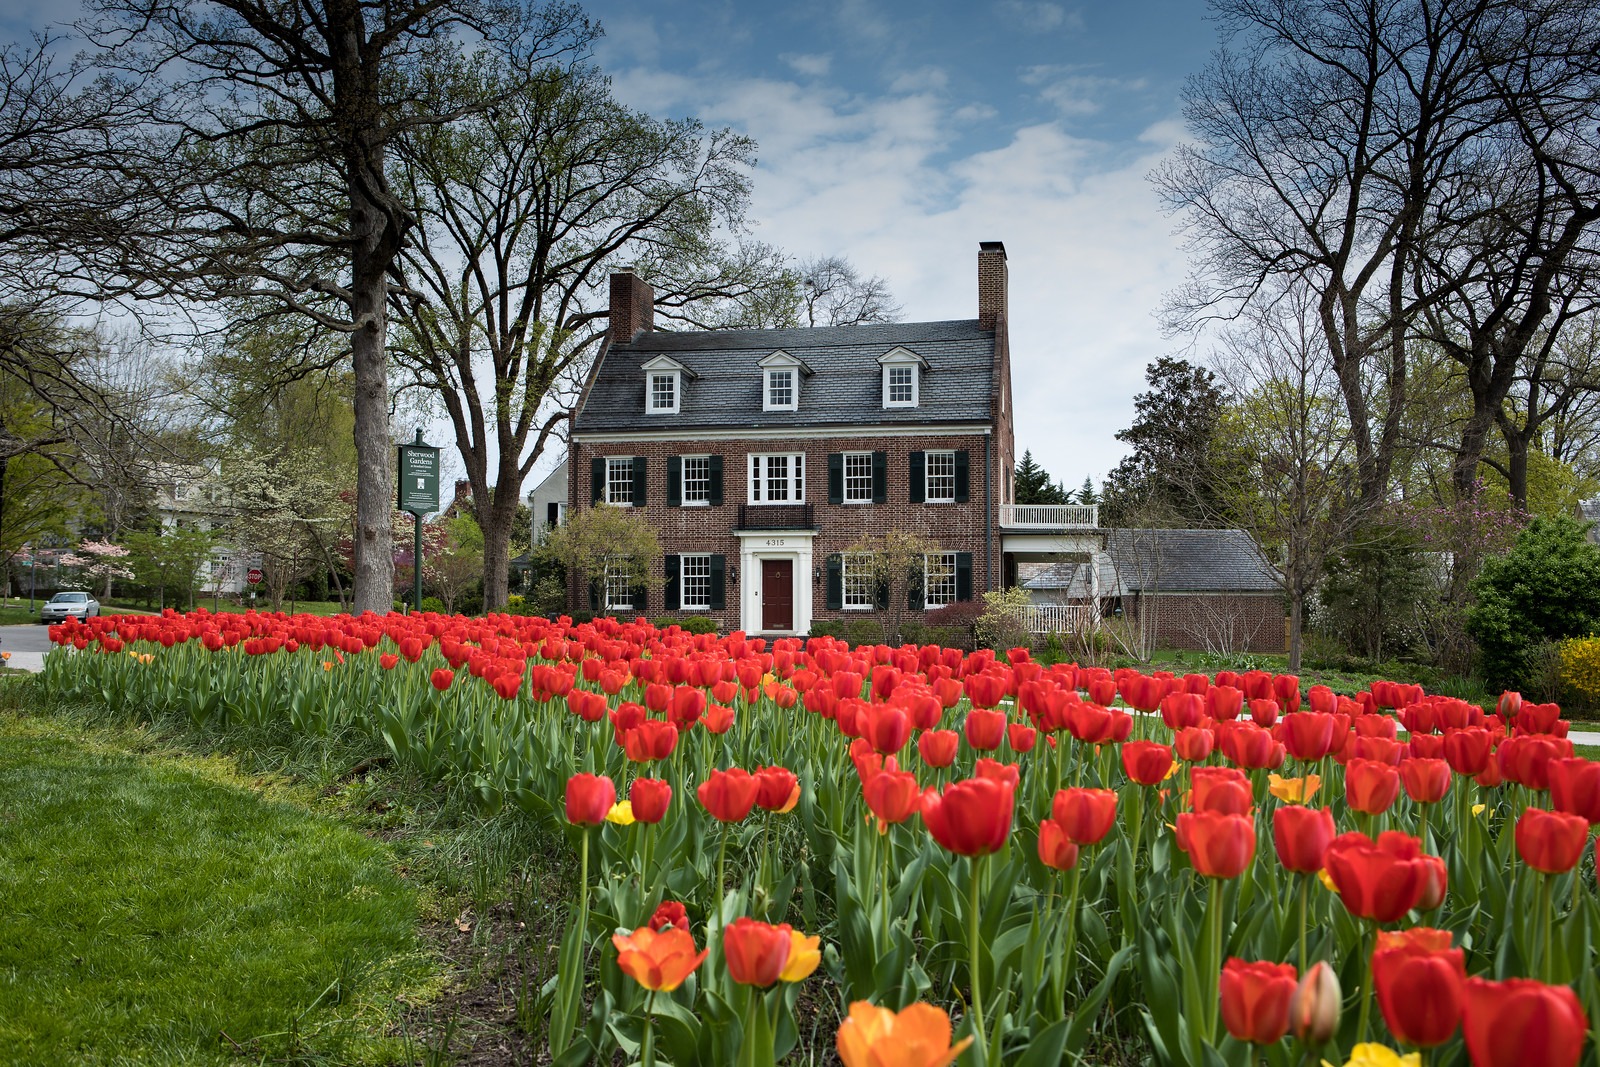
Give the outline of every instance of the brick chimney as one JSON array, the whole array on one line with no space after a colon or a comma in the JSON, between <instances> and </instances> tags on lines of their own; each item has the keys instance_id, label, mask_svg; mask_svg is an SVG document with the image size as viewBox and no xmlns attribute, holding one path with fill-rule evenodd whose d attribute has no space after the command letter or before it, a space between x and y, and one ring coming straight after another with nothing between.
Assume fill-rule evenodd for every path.
<instances>
[{"instance_id":1,"label":"brick chimney","mask_svg":"<svg viewBox=\"0 0 1600 1067\"><path fill-rule=\"evenodd\" d=\"M978 258L978 320L983 328L994 329L998 321L1007 319L1007 258L1003 243L998 241L980 242Z\"/></svg>"},{"instance_id":2,"label":"brick chimney","mask_svg":"<svg viewBox=\"0 0 1600 1067\"><path fill-rule=\"evenodd\" d=\"M653 289L630 269L623 269L610 274L610 291L609 340L611 344L626 344L641 332L653 329Z\"/></svg>"}]
</instances>

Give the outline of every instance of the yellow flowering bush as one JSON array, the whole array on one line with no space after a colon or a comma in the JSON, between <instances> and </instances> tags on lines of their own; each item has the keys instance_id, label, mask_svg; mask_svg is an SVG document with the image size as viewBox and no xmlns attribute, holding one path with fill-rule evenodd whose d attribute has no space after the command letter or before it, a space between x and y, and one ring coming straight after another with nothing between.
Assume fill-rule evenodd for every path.
<instances>
[{"instance_id":1,"label":"yellow flowering bush","mask_svg":"<svg viewBox=\"0 0 1600 1067\"><path fill-rule=\"evenodd\" d=\"M1564 687L1578 696L1585 702L1591 704L1600 703L1600 636L1592 636L1568 639L1561 642L1559 648L1560 679Z\"/></svg>"}]
</instances>

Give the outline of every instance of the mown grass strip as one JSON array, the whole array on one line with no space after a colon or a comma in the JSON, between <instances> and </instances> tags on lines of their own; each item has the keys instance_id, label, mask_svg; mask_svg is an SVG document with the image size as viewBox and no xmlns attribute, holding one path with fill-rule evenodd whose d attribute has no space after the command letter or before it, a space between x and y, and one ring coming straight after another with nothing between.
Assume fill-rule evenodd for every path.
<instances>
[{"instance_id":1,"label":"mown grass strip","mask_svg":"<svg viewBox=\"0 0 1600 1067\"><path fill-rule=\"evenodd\" d=\"M430 966L417 938L417 903L386 846L284 799L260 795L224 761L129 753L111 734L78 730L65 723L0 713L0 1013L0 1064L206 1064L270 1058L306 1062L390 1062L401 1053L397 1042L387 1037L396 993L421 980Z\"/></svg>"}]
</instances>

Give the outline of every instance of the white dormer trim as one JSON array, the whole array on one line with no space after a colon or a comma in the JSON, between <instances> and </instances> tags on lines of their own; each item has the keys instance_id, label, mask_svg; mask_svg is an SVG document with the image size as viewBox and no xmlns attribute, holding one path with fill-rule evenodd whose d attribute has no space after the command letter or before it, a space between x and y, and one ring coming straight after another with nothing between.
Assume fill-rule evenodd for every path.
<instances>
[{"instance_id":1,"label":"white dormer trim","mask_svg":"<svg viewBox=\"0 0 1600 1067\"><path fill-rule=\"evenodd\" d=\"M778 350L760 360L762 411L798 411L801 377L811 373L811 369L800 359L782 350Z\"/></svg>"},{"instance_id":2,"label":"white dormer trim","mask_svg":"<svg viewBox=\"0 0 1600 1067\"><path fill-rule=\"evenodd\" d=\"M694 371L673 358L663 355L659 355L641 364L645 379L645 414L650 415L671 415L680 413L681 409L684 380L699 377ZM670 390L670 404L658 403L666 394Z\"/></svg>"},{"instance_id":3,"label":"white dormer trim","mask_svg":"<svg viewBox=\"0 0 1600 1067\"><path fill-rule=\"evenodd\" d=\"M887 408L916 408L920 402L920 377L929 368L926 360L918 354L904 347L896 347L878 358L882 377L882 407ZM904 395L906 384L910 387L909 399ZM909 371L909 383L903 380Z\"/></svg>"}]
</instances>

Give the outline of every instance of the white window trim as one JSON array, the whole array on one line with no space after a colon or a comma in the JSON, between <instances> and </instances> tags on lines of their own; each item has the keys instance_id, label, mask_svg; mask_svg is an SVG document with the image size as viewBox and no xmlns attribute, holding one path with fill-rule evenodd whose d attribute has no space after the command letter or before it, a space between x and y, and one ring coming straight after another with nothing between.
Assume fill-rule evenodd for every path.
<instances>
[{"instance_id":1,"label":"white window trim","mask_svg":"<svg viewBox=\"0 0 1600 1067\"><path fill-rule=\"evenodd\" d=\"M763 376L763 411L798 411L800 377L797 367L772 367L765 369ZM775 404L771 401L773 376L784 373L790 377L790 404Z\"/></svg>"},{"instance_id":2,"label":"white window trim","mask_svg":"<svg viewBox=\"0 0 1600 1067\"><path fill-rule=\"evenodd\" d=\"M943 552L925 554L923 576L923 601L925 610L932 610L958 602L957 569L956 552L941 551ZM932 589L930 570L930 560L935 553L949 561L950 599L941 601L936 604L931 601L929 595Z\"/></svg>"},{"instance_id":3,"label":"white window trim","mask_svg":"<svg viewBox=\"0 0 1600 1067\"><path fill-rule=\"evenodd\" d=\"M875 475L872 462L872 453L868 451L848 451L843 453L842 466L842 502L846 505L873 504L876 487L873 482ZM868 470L867 479L867 494L865 498L851 498L850 493L850 461L852 457L866 457Z\"/></svg>"},{"instance_id":4,"label":"white window trim","mask_svg":"<svg viewBox=\"0 0 1600 1067\"><path fill-rule=\"evenodd\" d=\"M843 553L841 557L840 575L841 587L840 597L841 611L869 612L877 610L877 595L876 583L872 583L869 576L867 599L866 604L851 604L850 599L850 582L849 561L853 555L864 555L857 553Z\"/></svg>"},{"instance_id":5,"label":"white window trim","mask_svg":"<svg viewBox=\"0 0 1600 1067\"><path fill-rule=\"evenodd\" d=\"M709 498L710 482L710 454L695 454L680 456L680 484L679 493L680 507L708 507L712 505ZM692 460L705 460L707 467L707 487L708 497L704 500L689 500L687 496L688 486L688 463Z\"/></svg>"},{"instance_id":6,"label":"white window trim","mask_svg":"<svg viewBox=\"0 0 1600 1067\"><path fill-rule=\"evenodd\" d=\"M956 502L956 481L955 462L956 450L938 449L924 452L924 472L923 501L929 504L948 504ZM933 473L931 459L935 455L948 456L950 460L950 493L948 497L934 495L931 487Z\"/></svg>"},{"instance_id":7,"label":"white window trim","mask_svg":"<svg viewBox=\"0 0 1600 1067\"><path fill-rule=\"evenodd\" d=\"M602 501L613 507L630 508L634 506L633 500L635 495L632 479L632 456L606 456L606 481ZM629 500L625 502L612 502L612 464L618 462L629 464Z\"/></svg>"},{"instance_id":8,"label":"white window trim","mask_svg":"<svg viewBox=\"0 0 1600 1067\"><path fill-rule=\"evenodd\" d=\"M682 390L682 373L675 370L654 370L647 372L646 387L646 414L663 415L679 414L681 410ZM655 381L658 377L672 380L673 402L670 407L657 407L654 403L654 389Z\"/></svg>"},{"instance_id":9,"label":"white window trim","mask_svg":"<svg viewBox=\"0 0 1600 1067\"><path fill-rule=\"evenodd\" d=\"M893 363L882 366L882 403L884 408L915 408L919 406L920 394L920 369L916 364ZM909 369L911 373L911 398L908 402L891 400L890 387L891 372L898 369Z\"/></svg>"},{"instance_id":10,"label":"white window trim","mask_svg":"<svg viewBox=\"0 0 1600 1067\"><path fill-rule=\"evenodd\" d=\"M711 589L710 553L684 553L679 556L679 610L710 611ZM687 581L687 563L689 559L704 560L706 568L705 581L705 601L692 603L688 601L686 594L689 587Z\"/></svg>"},{"instance_id":11,"label":"white window trim","mask_svg":"<svg viewBox=\"0 0 1600 1067\"><path fill-rule=\"evenodd\" d=\"M605 572L604 587L603 609L607 612L634 610L632 591L631 573L625 572L620 567L608 566ZM627 582L628 600L626 604L612 602L611 592L613 579L620 579Z\"/></svg>"},{"instance_id":12,"label":"white window trim","mask_svg":"<svg viewBox=\"0 0 1600 1067\"><path fill-rule=\"evenodd\" d=\"M805 454L780 452L747 453L745 467L747 478L747 503L753 506L783 506L804 504L806 500ZM756 459L761 460L759 485L765 490L766 480L767 459L774 456L788 458L789 499L776 501L765 499L755 499L758 480L754 473Z\"/></svg>"}]
</instances>

